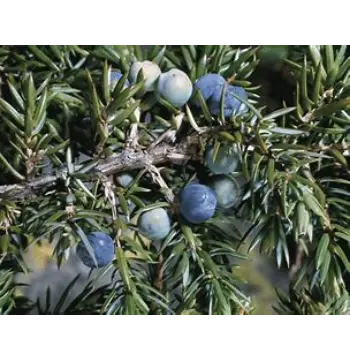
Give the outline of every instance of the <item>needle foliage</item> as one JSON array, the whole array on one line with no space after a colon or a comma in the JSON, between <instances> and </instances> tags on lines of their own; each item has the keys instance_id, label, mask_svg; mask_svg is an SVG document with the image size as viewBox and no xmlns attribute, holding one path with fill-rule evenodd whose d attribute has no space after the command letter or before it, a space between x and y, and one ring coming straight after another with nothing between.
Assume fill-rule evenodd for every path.
<instances>
[{"instance_id":1,"label":"needle foliage","mask_svg":"<svg viewBox=\"0 0 350 360\"><path fill-rule=\"evenodd\" d=\"M249 261L249 255L242 248L257 249L275 260L278 267L288 270L291 278L288 294L280 293L275 309L278 314L349 314L350 228L350 174L349 170L350 122L350 57L346 46L288 46L279 51L271 47L221 45L193 46L32 46L0 46L0 314L28 313L35 307L40 314L249 314L254 311L253 299L244 292L244 280L236 271L240 261ZM54 248L55 261L61 265L91 231L103 231L112 235L116 246L113 263L101 270L99 275L111 270L114 280L107 286L99 287L91 280L74 300L67 300L78 278L70 282L56 305L51 307L50 288L44 303L31 301L15 291L15 273L28 271L24 253L34 244L49 240ZM164 73L174 67L185 72L193 82L206 73L220 74L233 85L244 87L248 94L247 112L225 119L223 109L214 117L200 93L195 92L185 107L177 108L144 89L145 80L141 71L135 84L124 88L132 62L145 60L156 62ZM233 175L242 179L242 195L235 207L227 211L217 210L214 217L202 224L190 225L179 215L177 203L180 190L191 181L209 184L211 175L204 164L205 150L209 144L217 154L221 146L233 145L240 157L240 170ZM138 231L137 218L144 210L165 207L172 215L172 228L167 237L158 243L149 241ZM129 171L133 179L125 188L117 182L118 173ZM109 86L110 71L119 71L124 75L114 89ZM247 224L243 230L234 226L238 222ZM82 153L86 157L82 163L77 160Z\"/></svg>"}]
</instances>

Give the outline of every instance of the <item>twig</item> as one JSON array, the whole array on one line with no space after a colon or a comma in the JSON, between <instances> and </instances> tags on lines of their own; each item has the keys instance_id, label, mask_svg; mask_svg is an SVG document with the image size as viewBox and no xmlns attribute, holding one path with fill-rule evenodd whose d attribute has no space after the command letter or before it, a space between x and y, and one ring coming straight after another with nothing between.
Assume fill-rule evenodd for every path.
<instances>
[{"instance_id":1,"label":"twig","mask_svg":"<svg viewBox=\"0 0 350 360\"><path fill-rule=\"evenodd\" d=\"M138 124L136 123L132 123L130 127L129 135L128 138L126 142L126 148L129 149L136 149L140 148L140 147L138 143Z\"/></svg>"},{"instance_id":2,"label":"twig","mask_svg":"<svg viewBox=\"0 0 350 360\"><path fill-rule=\"evenodd\" d=\"M122 232L120 228L116 226L116 222L118 218L117 203L117 202L114 191L113 190L114 187L113 182L103 175L102 174L101 179L101 180L104 186L105 198L110 202L112 211L113 227L115 235L115 242L118 248L121 248L120 237Z\"/></svg>"},{"instance_id":3,"label":"twig","mask_svg":"<svg viewBox=\"0 0 350 360\"><path fill-rule=\"evenodd\" d=\"M289 273L289 277L291 280L301 267L303 262L304 254L304 250L301 244L298 244L297 250L296 253L296 258L294 263L291 267Z\"/></svg>"},{"instance_id":4,"label":"twig","mask_svg":"<svg viewBox=\"0 0 350 360\"><path fill-rule=\"evenodd\" d=\"M164 270L163 265L164 259L162 254L160 254L158 260L156 275L154 282L154 286L160 291L162 289Z\"/></svg>"},{"instance_id":5,"label":"twig","mask_svg":"<svg viewBox=\"0 0 350 360\"><path fill-rule=\"evenodd\" d=\"M176 137L176 130L170 129L169 129L160 136L148 147L147 151L149 152L151 151L157 146L164 141L171 144L175 143Z\"/></svg>"},{"instance_id":6,"label":"twig","mask_svg":"<svg viewBox=\"0 0 350 360\"><path fill-rule=\"evenodd\" d=\"M121 154L115 154L91 169L88 173L95 175L99 173L107 176L115 173L145 168L150 165L155 165L172 162L179 165L191 160L199 159L198 151L199 139L198 135L192 135L176 145L172 145L167 143L163 143L148 151L141 150L137 151L126 149ZM0 186L0 198L10 197L13 199L21 199L35 195L38 190L55 185L57 181L61 178L63 174L67 173L67 168L57 172L56 175L43 176L29 182L9 185L4 185Z\"/></svg>"},{"instance_id":7,"label":"twig","mask_svg":"<svg viewBox=\"0 0 350 360\"><path fill-rule=\"evenodd\" d=\"M164 179L162 177L158 169L158 168L153 165L150 165L148 169L151 174L153 181L157 183L164 191L165 192L164 195L169 203L172 204L174 203L175 196L174 196L173 192L168 186Z\"/></svg>"}]
</instances>

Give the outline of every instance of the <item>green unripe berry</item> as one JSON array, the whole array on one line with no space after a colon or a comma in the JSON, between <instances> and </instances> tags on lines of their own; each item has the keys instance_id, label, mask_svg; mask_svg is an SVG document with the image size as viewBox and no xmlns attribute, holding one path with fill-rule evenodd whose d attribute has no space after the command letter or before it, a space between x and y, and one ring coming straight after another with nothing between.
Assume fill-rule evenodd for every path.
<instances>
[{"instance_id":1,"label":"green unripe berry","mask_svg":"<svg viewBox=\"0 0 350 360\"><path fill-rule=\"evenodd\" d=\"M155 240L155 241L164 239L169 233L171 229L171 223L170 218L166 210L162 208L156 208L142 213L138 219L138 226L141 233L151 240Z\"/></svg>"},{"instance_id":2,"label":"green unripe berry","mask_svg":"<svg viewBox=\"0 0 350 360\"><path fill-rule=\"evenodd\" d=\"M218 207L223 209L227 209L231 208L236 205L239 201L241 196L241 189L239 183L233 178L229 176L225 175L220 175L212 178L209 185L213 189L216 194Z\"/></svg>"},{"instance_id":3,"label":"green unripe berry","mask_svg":"<svg viewBox=\"0 0 350 360\"><path fill-rule=\"evenodd\" d=\"M240 159L235 148L223 145L225 146L220 146L217 156L214 161L214 148L210 146L207 150L205 158L206 160L206 165L212 173L217 174L228 174L234 172L237 168L239 164Z\"/></svg>"}]
</instances>

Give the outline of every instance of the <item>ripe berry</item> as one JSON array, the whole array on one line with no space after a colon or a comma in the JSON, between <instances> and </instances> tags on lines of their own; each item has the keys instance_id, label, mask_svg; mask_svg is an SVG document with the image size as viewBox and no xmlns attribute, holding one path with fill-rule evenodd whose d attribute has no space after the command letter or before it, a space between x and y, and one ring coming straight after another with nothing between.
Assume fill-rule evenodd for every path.
<instances>
[{"instance_id":1,"label":"ripe berry","mask_svg":"<svg viewBox=\"0 0 350 360\"><path fill-rule=\"evenodd\" d=\"M234 94L247 101L248 97L246 91L241 87L236 86L228 85L225 91L224 108L224 116L229 118L232 114L239 115L247 111L247 106L238 99L231 94ZM212 115L219 115L221 110L221 98L224 87L220 88L217 88L213 93L209 100L209 109Z\"/></svg>"},{"instance_id":2,"label":"ripe berry","mask_svg":"<svg viewBox=\"0 0 350 360\"><path fill-rule=\"evenodd\" d=\"M195 89L199 89L202 94L204 99L207 100L213 95L214 91L222 89L222 88L226 82L226 81L221 75L210 73L212 74L207 74L199 78L195 84ZM198 100L196 100L196 104L199 106L200 104Z\"/></svg>"},{"instance_id":3,"label":"ripe berry","mask_svg":"<svg viewBox=\"0 0 350 360\"><path fill-rule=\"evenodd\" d=\"M101 232L91 232L87 237L93 251L96 259L96 264L82 241L77 245L77 255L85 265L91 268L99 268L105 266L113 261L114 257L114 244L113 240L110 236L105 233Z\"/></svg>"},{"instance_id":4,"label":"ripe berry","mask_svg":"<svg viewBox=\"0 0 350 360\"><path fill-rule=\"evenodd\" d=\"M195 224L199 224L204 222L211 218L214 214L216 209L217 203L216 195L214 191L210 188L204 185L198 184L190 184L183 188L180 194L180 211L182 215L185 219L191 223Z\"/></svg>"}]
</instances>

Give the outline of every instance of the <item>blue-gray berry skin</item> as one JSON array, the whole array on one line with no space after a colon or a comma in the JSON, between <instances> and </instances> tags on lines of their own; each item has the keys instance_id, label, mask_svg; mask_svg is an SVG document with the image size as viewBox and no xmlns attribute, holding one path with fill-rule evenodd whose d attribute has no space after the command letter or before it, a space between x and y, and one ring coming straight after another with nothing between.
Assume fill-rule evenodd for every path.
<instances>
[{"instance_id":1,"label":"blue-gray berry skin","mask_svg":"<svg viewBox=\"0 0 350 360\"><path fill-rule=\"evenodd\" d=\"M115 253L114 252L114 244L113 240L110 236L105 233L101 232L93 232L86 236L93 250L96 260L96 264L93 259L90 255L83 242L80 242L77 247L77 255L85 265L91 268L100 268L105 266L109 264L113 261Z\"/></svg>"},{"instance_id":2,"label":"blue-gray berry skin","mask_svg":"<svg viewBox=\"0 0 350 360\"><path fill-rule=\"evenodd\" d=\"M121 186L125 188L129 186L133 180L134 179L132 175L126 172L124 173L119 174L116 178L118 182Z\"/></svg>"},{"instance_id":3,"label":"blue-gray berry skin","mask_svg":"<svg viewBox=\"0 0 350 360\"><path fill-rule=\"evenodd\" d=\"M167 72L160 75L157 87L157 94L166 100L171 104L176 107L181 107L187 103L192 94L193 88L191 81L187 75L187 74L180 70L176 69L172 69Z\"/></svg>"},{"instance_id":4,"label":"blue-gray berry skin","mask_svg":"<svg viewBox=\"0 0 350 360\"><path fill-rule=\"evenodd\" d=\"M229 118L232 114L236 115L240 115L247 111L247 106L231 94L239 96L242 100L247 100L248 98L247 94L244 88L237 86L228 85L226 88L224 104L224 116ZM218 88L214 91L209 100L209 109L212 115L219 115L221 110L221 98L224 87Z\"/></svg>"},{"instance_id":5,"label":"blue-gray berry skin","mask_svg":"<svg viewBox=\"0 0 350 360\"><path fill-rule=\"evenodd\" d=\"M209 187L201 184L190 184L181 190L180 197L180 212L185 219L189 222L195 224L199 224L204 222L213 217L216 209L217 204L217 200L215 192Z\"/></svg>"},{"instance_id":6,"label":"blue-gray berry skin","mask_svg":"<svg viewBox=\"0 0 350 360\"><path fill-rule=\"evenodd\" d=\"M210 182L210 186L216 194L217 198L217 202L218 208L224 209L228 209L233 207L239 202L241 195L241 190L239 185L237 181L226 175L219 175L212 178Z\"/></svg>"},{"instance_id":7,"label":"blue-gray berry skin","mask_svg":"<svg viewBox=\"0 0 350 360\"><path fill-rule=\"evenodd\" d=\"M113 90L118 82L123 76L123 74L119 72L113 71L112 71L110 75L110 86L111 90ZM124 86L124 88L126 88L130 86L128 79L126 79Z\"/></svg>"},{"instance_id":8,"label":"blue-gray berry skin","mask_svg":"<svg viewBox=\"0 0 350 360\"><path fill-rule=\"evenodd\" d=\"M213 95L214 91L218 90L220 91L226 82L226 80L220 75L211 73L203 76L199 78L195 84L195 89L199 89L202 94L204 99L207 100ZM196 100L197 105L199 105L200 104L198 100Z\"/></svg>"},{"instance_id":9,"label":"blue-gray berry skin","mask_svg":"<svg viewBox=\"0 0 350 360\"><path fill-rule=\"evenodd\" d=\"M171 229L171 221L169 216L166 210L162 208L158 208L143 212L138 219L138 227L140 232L148 238L155 241L164 239L169 233Z\"/></svg>"},{"instance_id":10,"label":"blue-gray berry skin","mask_svg":"<svg viewBox=\"0 0 350 360\"><path fill-rule=\"evenodd\" d=\"M206 165L211 172L215 174L228 174L234 172L237 168L239 164L240 160L235 148L226 146L220 146L220 147L216 158L214 162L214 149L211 145L208 148L205 155Z\"/></svg>"},{"instance_id":11,"label":"blue-gray berry skin","mask_svg":"<svg viewBox=\"0 0 350 360\"><path fill-rule=\"evenodd\" d=\"M208 75L204 75L198 79L194 85L194 89L199 89L205 101L209 100L210 98L214 93L217 89L222 89L222 88L226 83L226 81L221 75L217 74L206 74ZM195 104L200 107L200 102L198 98L196 96L195 99Z\"/></svg>"}]
</instances>

